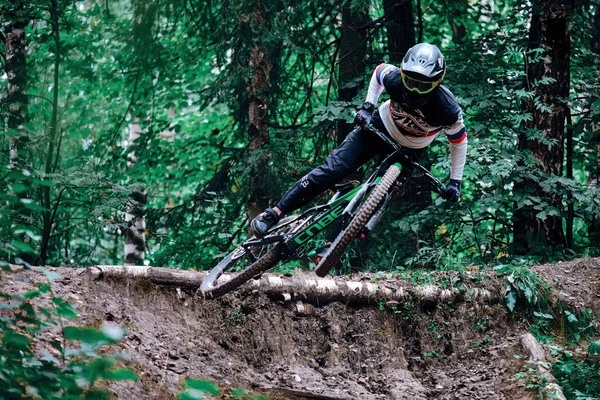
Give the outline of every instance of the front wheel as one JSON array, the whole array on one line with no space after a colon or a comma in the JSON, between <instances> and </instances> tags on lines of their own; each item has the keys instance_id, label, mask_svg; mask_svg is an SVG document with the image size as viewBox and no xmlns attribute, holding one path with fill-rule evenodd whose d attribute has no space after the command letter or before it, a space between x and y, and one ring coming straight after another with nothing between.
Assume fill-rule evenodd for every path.
<instances>
[{"instance_id":1,"label":"front wheel","mask_svg":"<svg viewBox=\"0 0 600 400\"><path fill-rule=\"evenodd\" d=\"M219 297L234 290L254 277L270 269L279 261L283 258L280 242L273 247L272 248L242 271L232 276L229 280L219 279L224 272L232 268L237 261L248 255L243 247L240 247L229 254L215 267L210 272L204 279L199 290L205 297L214 299Z\"/></svg>"},{"instance_id":2,"label":"front wheel","mask_svg":"<svg viewBox=\"0 0 600 400\"><path fill-rule=\"evenodd\" d=\"M321 260L315 270L315 273L320 277L324 277L338 262L352 241L359 233L382 201L400 174L400 169L395 165L391 165L373 191L359 209L354 217L346 228L341 231L331 246L328 253Z\"/></svg>"},{"instance_id":3,"label":"front wheel","mask_svg":"<svg viewBox=\"0 0 600 400\"><path fill-rule=\"evenodd\" d=\"M246 282L268 270L284 258L283 246L280 240L270 241L265 238L264 242L259 240L253 245L240 246L223 258L208 274L203 280L199 290L205 297L214 299L234 290ZM303 221L298 219L298 215L292 215L281 220L278 225L273 228L269 231L269 237L276 235L281 235L290 232ZM226 272L234 271L234 268L240 271L225 279L222 275Z\"/></svg>"}]
</instances>

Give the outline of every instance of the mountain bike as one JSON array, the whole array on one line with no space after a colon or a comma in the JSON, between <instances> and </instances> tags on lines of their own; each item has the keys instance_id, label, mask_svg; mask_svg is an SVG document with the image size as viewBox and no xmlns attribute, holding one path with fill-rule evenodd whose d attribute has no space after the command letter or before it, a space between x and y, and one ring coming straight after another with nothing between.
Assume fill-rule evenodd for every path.
<instances>
[{"instance_id":1,"label":"mountain bike","mask_svg":"<svg viewBox=\"0 0 600 400\"><path fill-rule=\"evenodd\" d=\"M354 238L358 236L364 238L375 228L392 201L402 193L404 187L414 183L408 177L416 170L421 171L420 182L430 190L441 194L445 187L430 171L403 153L403 149L386 135L373 127L366 127L391 147L392 151L374 170L366 181L361 184L357 181L339 184L334 186L335 193L326 204L317 205L299 214L285 217L262 238L253 237L242 243L220 261L208 274L204 279L199 290L206 298L217 298L237 288L252 278L258 277L281 261L285 262L306 257L306 248L311 239L337 221L341 221L341 230L325 255L319 261L314 273L323 278L337 264ZM226 279L221 275L229 271L237 271Z\"/></svg>"}]
</instances>

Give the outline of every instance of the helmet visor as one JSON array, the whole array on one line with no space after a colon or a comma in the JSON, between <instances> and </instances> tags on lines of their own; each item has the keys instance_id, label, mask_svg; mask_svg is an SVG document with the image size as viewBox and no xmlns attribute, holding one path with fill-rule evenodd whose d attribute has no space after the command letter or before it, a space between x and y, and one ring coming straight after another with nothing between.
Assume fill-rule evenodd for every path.
<instances>
[{"instance_id":1,"label":"helmet visor","mask_svg":"<svg viewBox=\"0 0 600 400\"><path fill-rule=\"evenodd\" d=\"M442 79L435 81L430 81L420 80L409 76L402 71L401 74L402 80L406 89L412 92L415 92L422 95L429 93L433 90L440 84Z\"/></svg>"}]
</instances>

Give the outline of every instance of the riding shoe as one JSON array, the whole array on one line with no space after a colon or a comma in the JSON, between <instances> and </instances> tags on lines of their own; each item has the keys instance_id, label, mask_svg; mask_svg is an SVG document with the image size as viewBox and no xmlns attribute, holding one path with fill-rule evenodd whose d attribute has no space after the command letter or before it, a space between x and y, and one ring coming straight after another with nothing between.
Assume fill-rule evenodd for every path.
<instances>
[{"instance_id":1,"label":"riding shoe","mask_svg":"<svg viewBox=\"0 0 600 400\"><path fill-rule=\"evenodd\" d=\"M332 242L327 242L327 243L310 252L308 256L312 258L315 263L316 264L321 263L320 262L324 256L325 257L331 248Z\"/></svg>"},{"instance_id":2,"label":"riding shoe","mask_svg":"<svg viewBox=\"0 0 600 400\"><path fill-rule=\"evenodd\" d=\"M279 214L273 208L267 208L264 212L260 214L251 221L251 228L257 237L262 238L269 230L271 228L277 224L281 218Z\"/></svg>"}]
</instances>

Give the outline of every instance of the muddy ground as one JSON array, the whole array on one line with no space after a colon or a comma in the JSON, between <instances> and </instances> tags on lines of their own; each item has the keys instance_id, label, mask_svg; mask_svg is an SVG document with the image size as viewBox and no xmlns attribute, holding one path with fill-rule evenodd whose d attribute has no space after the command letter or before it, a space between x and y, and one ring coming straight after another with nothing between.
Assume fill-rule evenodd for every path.
<instances>
[{"instance_id":1,"label":"muddy ground","mask_svg":"<svg viewBox=\"0 0 600 400\"><path fill-rule=\"evenodd\" d=\"M154 285L144 280L88 280L82 269L56 268L61 277L52 282L54 292L71 302L81 315L76 324L98 327L103 322L123 325L128 333L118 350L126 350L131 356L130 366L139 377L139 382L119 382L111 387L118 399L174 399L184 378L199 378L213 380L222 388L243 387L252 393L267 395L271 400L284 399L366 399L414 400L429 399L533 399L534 395L514 376L524 367L525 353L519 343L519 336L528 331L528 322L514 314L508 315L503 304L475 304L468 302L428 305L415 303L386 306L379 304L361 306L336 303L308 305L299 313L294 303L275 301L259 293L248 295L229 295L217 301L205 301L189 293ZM586 259L534 267L556 290L576 303L600 313L600 259ZM9 273L2 281L2 291L19 292L32 284L12 279ZM27 272L34 282L46 281L43 273Z\"/></svg>"}]
</instances>

